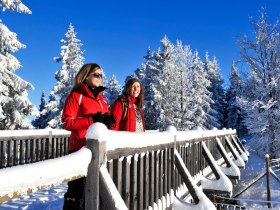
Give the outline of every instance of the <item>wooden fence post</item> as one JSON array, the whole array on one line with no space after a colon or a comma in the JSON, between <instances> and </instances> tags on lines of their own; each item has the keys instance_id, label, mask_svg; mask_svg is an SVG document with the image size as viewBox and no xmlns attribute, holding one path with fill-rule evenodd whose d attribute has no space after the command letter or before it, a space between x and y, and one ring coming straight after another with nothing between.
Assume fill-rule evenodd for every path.
<instances>
[{"instance_id":1,"label":"wooden fence post","mask_svg":"<svg viewBox=\"0 0 280 210\"><path fill-rule=\"evenodd\" d=\"M85 209L88 210L96 209L97 210L99 209L99 197L100 199L99 192L100 192L99 187L99 183L100 169L101 165L105 163L106 149L106 141L100 141L100 139L88 139L87 142L87 148L91 150L92 152L92 158L88 168L88 172L86 180L85 193Z\"/></svg>"},{"instance_id":2,"label":"wooden fence post","mask_svg":"<svg viewBox=\"0 0 280 210\"><path fill-rule=\"evenodd\" d=\"M271 199L270 184L270 167L269 156L267 153L265 157L266 159L266 169L267 185L267 198L268 204L267 202L268 208L272 208L271 203Z\"/></svg>"}]
</instances>

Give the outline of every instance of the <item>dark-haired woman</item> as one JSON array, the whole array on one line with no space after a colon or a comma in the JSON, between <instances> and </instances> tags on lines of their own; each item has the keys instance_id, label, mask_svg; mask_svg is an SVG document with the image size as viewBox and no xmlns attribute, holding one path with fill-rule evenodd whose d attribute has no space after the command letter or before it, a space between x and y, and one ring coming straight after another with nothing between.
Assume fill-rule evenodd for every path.
<instances>
[{"instance_id":1,"label":"dark-haired woman","mask_svg":"<svg viewBox=\"0 0 280 210\"><path fill-rule=\"evenodd\" d=\"M137 78L131 78L126 81L124 89L122 93L119 97L113 104L111 107L111 114L115 117L116 121L116 125L113 130L125 131L136 132L141 132L145 131L144 115L142 110L144 97L143 88L140 82Z\"/></svg>"}]
</instances>

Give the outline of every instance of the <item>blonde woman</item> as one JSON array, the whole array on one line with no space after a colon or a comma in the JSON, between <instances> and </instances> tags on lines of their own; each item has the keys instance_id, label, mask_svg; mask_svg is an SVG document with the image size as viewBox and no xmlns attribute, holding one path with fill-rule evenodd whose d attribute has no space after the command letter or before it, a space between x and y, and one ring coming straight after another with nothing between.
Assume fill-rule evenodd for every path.
<instances>
[{"instance_id":1,"label":"blonde woman","mask_svg":"<svg viewBox=\"0 0 280 210\"><path fill-rule=\"evenodd\" d=\"M90 63L84 65L76 75L73 88L66 100L62 116L62 120L64 129L71 131L68 151L70 153L74 152L86 145L86 140L85 135L90 125L96 122L102 122L110 129L114 124L114 118L109 113L107 103L102 95L106 88L102 86L100 86L103 76L101 68L97 63ZM73 181L68 182L68 189L64 196L64 204L63 209L67 210L71 209L80 210L84 209L84 192L85 178L81 178Z\"/></svg>"}]
</instances>

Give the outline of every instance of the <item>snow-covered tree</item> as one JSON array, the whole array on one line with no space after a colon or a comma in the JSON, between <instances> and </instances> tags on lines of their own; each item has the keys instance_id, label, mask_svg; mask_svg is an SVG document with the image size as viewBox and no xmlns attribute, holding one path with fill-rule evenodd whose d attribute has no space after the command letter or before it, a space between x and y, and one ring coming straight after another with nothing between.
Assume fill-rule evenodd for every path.
<instances>
[{"instance_id":1,"label":"snow-covered tree","mask_svg":"<svg viewBox=\"0 0 280 210\"><path fill-rule=\"evenodd\" d=\"M203 63L199 57L198 53L199 52L195 51L191 70L188 75L191 79L189 80L188 89L190 95L189 108L192 112L189 121L193 123L190 125L190 129L197 128L195 127L207 128L211 127L211 124L209 124L211 117L209 114L211 109L211 103L213 103L212 99L211 98L211 94L208 89L209 85L210 87L210 82L207 78L207 74L204 70Z\"/></svg>"},{"instance_id":2,"label":"snow-covered tree","mask_svg":"<svg viewBox=\"0 0 280 210\"><path fill-rule=\"evenodd\" d=\"M229 86L226 93L226 122L227 128L237 129L237 134L240 135L245 134L246 129L244 124L243 121L243 117L242 110L238 103L237 102L237 97L242 94L241 90L242 84L241 78L238 71L236 64L233 61L229 80Z\"/></svg>"},{"instance_id":3,"label":"snow-covered tree","mask_svg":"<svg viewBox=\"0 0 280 210\"><path fill-rule=\"evenodd\" d=\"M46 100L45 93L46 92L42 91L41 98L41 102L39 106L39 116L37 118L32 121L32 125L36 128L40 128L39 129L43 128L42 125L42 120L44 116L42 114L43 110L47 109L46 108L46 103L47 105Z\"/></svg>"},{"instance_id":4,"label":"snow-covered tree","mask_svg":"<svg viewBox=\"0 0 280 210\"><path fill-rule=\"evenodd\" d=\"M27 6L24 5L21 1L22 0L0 0L0 7L2 7L2 11L9 10L12 12L15 12L31 14L32 13Z\"/></svg>"},{"instance_id":5,"label":"snow-covered tree","mask_svg":"<svg viewBox=\"0 0 280 210\"><path fill-rule=\"evenodd\" d=\"M280 156L280 111L280 47L280 36L279 19L273 24L269 19L266 11L263 9L258 20L251 19L251 23L254 29L254 39L251 39L245 36L244 38L240 40L241 56L248 65L249 67L249 71L243 87L245 91L240 98L239 103L246 111L246 117L245 121L246 125L253 137L254 142L253 145L260 153L269 153L273 157Z\"/></svg>"},{"instance_id":6,"label":"snow-covered tree","mask_svg":"<svg viewBox=\"0 0 280 210\"><path fill-rule=\"evenodd\" d=\"M0 87L0 129L4 130L23 129L32 128L32 125L26 117L29 116L36 116L38 112L37 108L32 104L28 98L28 90L33 89L32 84L24 80L15 74L16 70L18 70L21 66L20 62L11 54L16 52L20 49L27 47L19 41L16 33L10 31L0 20ZM13 12L16 7L18 12L22 12L31 13L20 1L0 1L0 6L2 6L2 10L8 9Z\"/></svg>"},{"instance_id":7,"label":"snow-covered tree","mask_svg":"<svg viewBox=\"0 0 280 210\"><path fill-rule=\"evenodd\" d=\"M172 90L171 77L173 77L175 73L174 59L173 53L174 49L174 45L170 42L166 36L161 40L162 49L158 49L156 52L151 54L149 51L146 57L146 61L144 65L142 65L142 71L145 71L145 78L141 81L145 89L145 107L144 111L145 115L147 129L161 129L165 128L168 124L172 124L172 122L174 115L174 110L171 108L174 101L172 101ZM135 73L139 75L139 72Z\"/></svg>"},{"instance_id":8,"label":"snow-covered tree","mask_svg":"<svg viewBox=\"0 0 280 210\"><path fill-rule=\"evenodd\" d=\"M61 68L55 73L55 77L57 81L51 92L51 97L56 97L57 103L53 103L52 104L53 100L51 100L51 104L52 110L45 111L46 117L47 119L49 115L52 115L48 118L51 119L48 123L48 127L49 126L53 128L61 127L61 116L65 101L71 90L73 85L73 81L75 76L82 66L85 59L82 56L83 52L81 49L82 44L80 40L76 38L76 33L72 24L70 23L67 33L65 34L66 38L60 41L64 44L61 49L60 57L56 57L53 59L57 62L62 62ZM52 106L56 105L56 107Z\"/></svg>"},{"instance_id":9,"label":"snow-covered tree","mask_svg":"<svg viewBox=\"0 0 280 210\"><path fill-rule=\"evenodd\" d=\"M112 76L108 83L106 92L105 96L107 100L109 106L110 105L118 98L118 97L121 93L121 88L119 84L115 75L112 75Z\"/></svg>"},{"instance_id":10,"label":"snow-covered tree","mask_svg":"<svg viewBox=\"0 0 280 210\"><path fill-rule=\"evenodd\" d=\"M174 100L173 107L175 114L173 124L178 130L185 130L189 129L192 124L189 120L192 113L189 107L190 97L191 95L189 91L188 86L190 83L190 77L188 76L191 70L193 59L193 55L191 51L190 46L183 46L182 42L178 40L174 51L175 61L175 69L174 76L172 80L174 84L174 89L170 91L175 95Z\"/></svg>"},{"instance_id":11,"label":"snow-covered tree","mask_svg":"<svg viewBox=\"0 0 280 210\"><path fill-rule=\"evenodd\" d=\"M210 61L209 58L208 52L206 52L205 60L205 64L204 67L207 74L207 78L210 82L210 87L209 85L208 89L211 94L211 98L213 102L211 105L211 109L209 114L211 115L211 120L209 123L211 127L208 127L209 130L213 127L219 128L220 129L224 127L225 122L224 118L225 108L225 92L223 86L222 86L224 81L223 80L221 76L219 66L216 57L214 57L213 61Z\"/></svg>"},{"instance_id":12,"label":"snow-covered tree","mask_svg":"<svg viewBox=\"0 0 280 210\"><path fill-rule=\"evenodd\" d=\"M53 93L52 91L49 96L49 98L48 103L47 103L42 111L40 111L40 115L39 118L35 119L36 122L36 120L40 121L40 126L37 126L37 128L41 128L52 127L49 124L50 121L57 119L56 117L58 109L58 104L59 102Z\"/></svg>"}]
</instances>

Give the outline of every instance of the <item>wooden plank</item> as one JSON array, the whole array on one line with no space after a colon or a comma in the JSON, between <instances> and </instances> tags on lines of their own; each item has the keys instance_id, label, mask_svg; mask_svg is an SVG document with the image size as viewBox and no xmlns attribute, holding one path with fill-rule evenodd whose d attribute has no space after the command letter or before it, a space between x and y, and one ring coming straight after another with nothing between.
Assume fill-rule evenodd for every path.
<instances>
[{"instance_id":1,"label":"wooden plank","mask_svg":"<svg viewBox=\"0 0 280 210\"><path fill-rule=\"evenodd\" d=\"M108 162L107 160L107 168L110 175L113 180L114 180L113 177L113 170L114 172L113 164L113 160L109 160Z\"/></svg>"},{"instance_id":2,"label":"wooden plank","mask_svg":"<svg viewBox=\"0 0 280 210\"><path fill-rule=\"evenodd\" d=\"M194 176L195 174L195 161L194 163L195 159L195 144L196 143L192 142L192 160L191 175Z\"/></svg>"},{"instance_id":3,"label":"wooden plank","mask_svg":"<svg viewBox=\"0 0 280 210\"><path fill-rule=\"evenodd\" d=\"M226 137L225 139L226 145L233 156L236 161L237 159L237 155L230 143Z\"/></svg>"},{"instance_id":4,"label":"wooden plank","mask_svg":"<svg viewBox=\"0 0 280 210\"><path fill-rule=\"evenodd\" d=\"M122 193L122 173L121 175L122 171L122 162L123 158L118 159L114 160L113 161L113 180L120 194Z\"/></svg>"},{"instance_id":5,"label":"wooden plank","mask_svg":"<svg viewBox=\"0 0 280 210\"><path fill-rule=\"evenodd\" d=\"M63 138L60 138L60 148L59 155L60 157L63 156L64 142Z\"/></svg>"},{"instance_id":6,"label":"wooden plank","mask_svg":"<svg viewBox=\"0 0 280 210\"><path fill-rule=\"evenodd\" d=\"M154 187L155 171L154 167L155 169L155 163L154 161L155 157L155 153L153 150L151 153L150 151L149 161L149 165L150 177L149 181L150 185L149 183L150 188L149 193L150 191L149 198L149 202L150 206L152 206L153 207L155 199L154 198L155 196L154 191Z\"/></svg>"},{"instance_id":7,"label":"wooden plank","mask_svg":"<svg viewBox=\"0 0 280 210\"><path fill-rule=\"evenodd\" d=\"M46 147L45 151L46 149L45 154L45 159L49 159L51 155L51 148L50 150L51 144L49 137L47 140L46 138Z\"/></svg>"},{"instance_id":8,"label":"wooden plank","mask_svg":"<svg viewBox=\"0 0 280 210\"><path fill-rule=\"evenodd\" d=\"M144 157L145 153L141 153L139 156L137 169L138 173L137 180L137 205L138 203L137 208L139 210L143 209L143 194L144 190L143 188L144 182L143 184L144 178Z\"/></svg>"},{"instance_id":9,"label":"wooden plank","mask_svg":"<svg viewBox=\"0 0 280 210\"><path fill-rule=\"evenodd\" d=\"M60 139L59 138L55 138L56 144L56 157L59 157L60 149Z\"/></svg>"},{"instance_id":10,"label":"wooden plank","mask_svg":"<svg viewBox=\"0 0 280 210\"><path fill-rule=\"evenodd\" d=\"M8 145L7 158L7 167L11 167L13 164L13 141L8 141Z\"/></svg>"},{"instance_id":11,"label":"wooden plank","mask_svg":"<svg viewBox=\"0 0 280 210\"><path fill-rule=\"evenodd\" d=\"M99 185L100 181L99 180L100 170L101 164L105 164L106 150L106 141L102 141L94 140L91 139L87 141L87 148L91 150L92 154L92 158L90 163L88 167L88 172L86 180L85 191L85 210L99 209L99 198L100 200L99 193L100 192Z\"/></svg>"},{"instance_id":12,"label":"wooden plank","mask_svg":"<svg viewBox=\"0 0 280 210\"><path fill-rule=\"evenodd\" d=\"M168 192L167 188L168 186L168 170L167 172L168 168L168 149L164 149L166 150L163 150L163 195L165 196Z\"/></svg>"},{"instance_id":13,"label":"wooden plank","mask_svg":"<svg viewBox=\"0 0 280 210\"><path fill-rule=\"evenodd\" d=\"M32 163L36 161L36 151L35 153L36 145L36 139L32 139L30 143L30 148L31 162Z\"/></svg>"},{"instance_id":14,"label":"wooden plank","mask_svg":"<svg viewBox=\"0 0 280 210\"><path fill-rule=\"evenodd\" d=\"M211 161L211 160L206 151L207 151L207 149L206 144L204 145L202 145L202 153L205 159L209 165L211 169L217 180L220 179L220 176L216 168Z\"/></svg>"},{"instance_id":15,"label":"wooden plank","mask_svg":"<svg viewBox=\"0 0 280 210\"><path fill-rule=\"evenodd\" d=\"M8 142L5 141L1 142L1 168L2 168L6 167L7 161L6 155L7 147L7 143Z\"/></svg>"},{"instance_id":16,"label":"wooden plank","mask_svg":"<svg viewBox=\"0 0 280 210\"><path fill-rule=\"evenodd\" d=\"M162 193L161 198L165 197L165 199L162 199L162 206L165 207L168 205L167 202L167 198L168 200L167 195L168 191L167 190L167 178L168 180L167 167L168 162L167 153L167 149L165 149L161 152L163 153L162 156L163 173L162 178Z\"/></svg>"},{"instance_id":17,"label":"wooden plank","mask_svg":"<svg viewBox=\"0 0 280 210\"><path fill-rule=\"evenodd\" d=\"M155 173L154 171L155 178L154 176L155 190L154 199L155 203L157 203L159 198L159 156L160 150L156 150L158 151L155 151L155 167L154 165Z\"/></svg>"},{"instance_id":18,"label":"wooden plank","mask_svg":"<svg viewBox=\"0 0 280 210\"><path fill-rule=\"evenodd\" d=\"M199 172L203 169L202 166L202 155L201 146L201 142L199 142L198 145L198 155L199 159L198 157L199 167Z\"/></svg>"},{"instance_id":19,"label":"wooden plank","mask_svg":"<svg viewBox=\"0 0 280 210\"><path fill-rule=\"evenodd\" d=\"M112 178L112 180L113 180L115 184L117 189L118 189L118 159L115 159L111 162L113 163L112 167L113 165L113 175L110 171L109 173ZM111 169L110 170L111 172Z\"/></svg>"},{"instance_id":20,"label":"wooden plank","mask_svg":"<svg viewBox=\"0 0 280 210\"><path fill-rule=\"evenodd\" d=\"M56 144L56 139L54 138L52 138L51 144L52 146L51 147L52 149L51 150L52 158L55 158L56 156L56 147L57 149Z\"/></svg>"},{"instance_id":21,"label":"wooden plank","mask_svg":"<svg viewBox=\"0 0 280 210\"><path fill-rule=\"evenodd\" d=\"M26 150L25 151L25 163L30 163L31 161L31 147L30 149L31 145L30 147L31 141L32 140L26 140L25 145Z\"/></svg>"},{"instance_id":22,"label":"wooden plank","mask_svg":"<svg viewBox=\"0 0 280 210\"><path fill-rule=\"evenodd\" d=\"M226 167L230 167L231 165L227 156L223 151L220 145L221 144L217 144L217 147L219 152L224 160L226 164Z\"/></svg>"},{"instance_id":23,"label":"wooden plank","mask_svg":"<svg viewBox=\"0 0 280 210\"><path fill-rule=\"evenodd\" d=\"M103 165L100 171L100 194L102 202L102 206L101 204L98 208L100 207L100 209L117 210L128 210L127 206L126 205L123 201L119 193L115 187L113 186L114 184L108 173L108 172L104 166L105 165ZM89 208L85 209L88 210ZM96 208L91 208L94 209Z\"/></svg>"},{"instance_id":24,"label":"wooden plank","mask_svg":"<svg viewBox=\"0 0 280 210\"><path fill-rule=\"evenodd\" d=\"M45 139L41 139L41 149L40 160L45 160L46 154L46 140Z\"/></svg>"},{"instance_id":25,"label":"wooden plank","mask_svg":"<svg viewBox=\"0 0 280 210\"><path fill-rule=\"evenodd\" d=\"M138 201L137 198L137 166L138 156L140 155L136 154L135 154L132 159L132 166L131 170L132 168L131 177L131 185L132 189L131 193L130 208L128 209L133 210L137 210Z\"/></svg>"},{"instance_id":26,"label":"wooden plank","mask_svg":"<svg viewBox=\"0 0 280 210\"><path fill-rule=\"evenodd\" d=\"M127 207L131 206L130 205L130 174L131 160L131 156L128 156L127 158L126 156L122 162L122 197Z\"/></svg>"},{"instance_id":27,"label":"wooden plank","mask_svg":"<svg viewBox=\"0 0 280 210\"><path fill-rule=\"evenodd\" d=\"M20 152L19 150L20 154L20 156L19 159L20 157L19 164L21 164L21 165L25 163L25 141L27 140L21 140L20 143Z\"/></svg>"},{"instance_id":28,"label":"wooden plank","mask_svg":"<svg viewBox=\"0 0 280 210\"><path fill-rule=\"evenodd\" d=\"M143 207L144 209L148 209L149 205L149 175L150 177L149 168L149 152L146 152L144 159L144 184L143 188L144 192L143 199Z\"/></svg>"},{"instance_id":29,"label":"wooden plank","mask_svg":"<svg viewBox=\"0 0 280 210\"><path fill-rule=\"evenodd\" d=\"M14 140L13 153L14 159L13 157L14 165L13 163L14 166L19 164L19 140Z\"/></svg>"},{"instance_id":30,"label":"wooden plank","mask_svg":"<svg viewBox=\"0 0 280 210\"><path fill-rule=\"evenodd\" d=\"M233 145L238 152L240 156L241 154L242 156L242 153L241 149L233 137L229 137L231 138L231 143L232 141Z\"/></svg>"},{"instance_id":31,"label":"wooden plank","mask_svg":"<svg viewBox=\"0 0 280 210\"><path fill-rule=\"evenodd\" d=\"M174 146L174 144L173 142L171 143L156 145L152 145L140 148L117 148L112 151L110 150L107 151L107 158L110 159L116 159L123 156L127 156L131 155L144 153L148 151L150 151L149 152L163 149L168 148L170 148Z\"/></svg>"},{"instance_id":32,"label":"wooden plank","mask_svg":"<svg viewBox=\"0 0 280 210\"><path fill-rule=\"evenodd\" d=\"M34 140L36 141L36 161L40 161L41 159L40 160L41 154L41 142L40 141L42 140L39 139Z\"/></svg>"},{"instance_id":33,"label":"wooden plank","mask_svg":"<svg viewBox=\"0 0 280 210\"><path fill-rule=\"evenodd\" d=\"M158 178L159 182L159 200L162 197L163 193L163 181L164 177L163 166L164 163L163 158L163 150L160 150L159 153L159 180Z\"/></svg>"},{"instance_id":34,"label":"wooden plank","mask_svg":"<svg viewBox=\"0 0 280 210\"><path fill-rule=\"evenodd\" d=\"M67 150L68 152L68 142L69 142L67 137L65 137L63 138L64 142L64 143L63 147L64 145L63 149L63 154L66 155L68 154Z\"/></svg>"},{"instance_id":35,"label":"wooden plank","mask_svg":"<svg viewBox=\"0 0 280 210\"><path fill-rule=\"evenodd\" d=\"M185 165L182 165L180 160L181 158L179 154L177 153L175 153L175 160L176 168L177 168L185 183L195 203L198 204L199 200L199 199L195 191L194 186L193 186L191 181L190 178L191 175L186 173L188 171L185 171L184 166ZM187 168L186 170L188 170Z\"/></svg>"}]
</instances>

